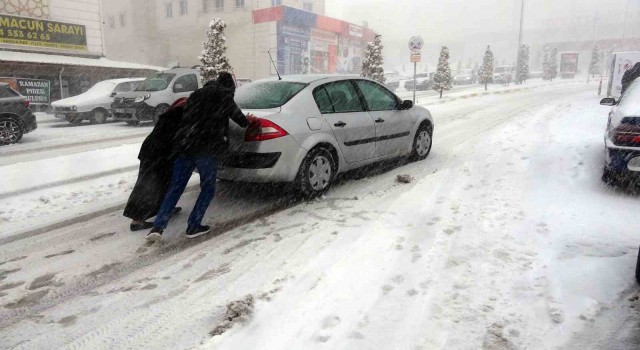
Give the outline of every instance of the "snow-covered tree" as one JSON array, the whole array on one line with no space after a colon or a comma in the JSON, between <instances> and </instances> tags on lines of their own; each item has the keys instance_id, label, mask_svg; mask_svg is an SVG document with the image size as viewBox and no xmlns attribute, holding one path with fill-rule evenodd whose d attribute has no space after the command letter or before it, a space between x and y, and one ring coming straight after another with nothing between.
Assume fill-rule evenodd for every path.
<instances>
[{"instance_id":1,"label":"snow-covered tree","mask_svg":"<svg viewBox=\"0 0 640 350\"><path fill-rule=\"evenodd\" d=\"M589 75L594 76L597 74L600 74L601 70L601 66L600 62L601 56L600 50L597 44L593 47L589 69Z\"/></svg>"},{"instance_id":2,"label":"snow-covered tree","mask_svg":"<svg viewBox=\"0 0 640 350\"><path fill-rule=\"evenodd\" d=\"M382 53L383 47L381 40L381 35L376 35L374 41L368 44L365 53L362 65L362 76L372 79L381 83L385 82L384 72L383 65L383 57Z\"/></svg>"},{"instance_id":3,"label":"snow-covered tree","mask_svg":"<svg viewBox=\"0 0 640 350\"><path fill-rule=\"evenodd\" d=\"M558 48L549 49L549 47L545 47L544 59L543 64L543 79L552 81L558 74Z\"/></svg>"},{"instance_id":4,"label":"snow-covered tree","mask_svg":"<svg viewBox=\"0 0 640 350\"><path fill-rule=\"evenodd\" d=\"M448 61L450 56L448 47L443 45L441 51L437 68L436 72L433 79L434 80L433 89L439 92L442 99L443 90L450 90L453 85L453 78L450 67Z\"/></svg>"},{"instance_id":5,"label":"snow-covered tree","mask_svg":"<svg viewBox=\"0 0 640 350\"><path fill-rule=\"evenodd\" d=\"M478 72L478 81L485 85L485 90L487 90L487 85L493 82L494 60L494 56L489 46L488 45L483 58L483 62Z\"/></svg>"},{"instance_id":6,"label":"snow-covered tree","mask_svg":"<svg viewBox=\"0 0 640 350\"><path fill-rule=\"evenodd\" d=\"M528 45L523 44L520 48L519 56L518 69L519 76L515 80L520 84L527 80L530 72L529 66L530 56L530 50Z\"/></svg>"},{"instance_id":7,"label":"snow-covered tree","mask_svg":"<svg viewBox=\"0 0 640 350\"><path fill-rule=\"evenodd\" d=\"M227 46L226 45L226 38L224 31L227 25L221 18L213 18L206 33L207 38L203 42L203 49L199 58L202 63L200 69L204 82L216 79L221 72L230 72L232 68L226 55Z\"/></svg>"}]
</instances>

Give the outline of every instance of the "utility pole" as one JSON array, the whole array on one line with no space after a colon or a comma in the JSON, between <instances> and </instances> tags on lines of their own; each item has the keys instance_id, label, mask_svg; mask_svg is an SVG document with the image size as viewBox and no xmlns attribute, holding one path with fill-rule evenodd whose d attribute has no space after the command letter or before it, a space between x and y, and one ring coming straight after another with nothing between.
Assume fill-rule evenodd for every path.
<instances>
[{"instance_id":1,"label":"utility pole","mask_svg":"<svg viewBox=\"0 0 640 350\"><path fill-rule=\"evenodd\" d=\"M598 17L598 11L596 8L596 12L594 18L593 38L592 51L592 57L593 55L593 50L595 49L596 45L596 32ZM589 82L591 74L591 73L588 69L587 76L587 85ZM591 65L591 63L590 62L589 69ZM593 58L594 57L590 58L593 59Z\"/></svg>"},{"instance_id":2,"label":"utility pole","mask_svg":"<svg viewBox=\"0 0 640 350\"><path fill-rule=\"evenodd\" d=\"M516 73L516 76L517 84L521 84L523 82L520 78L520 74L521 74L520 70L521 50L523 34L523 30L524 8L524 0L521 0L521 9L520 20L519 35L517 51Z\"/></svg>"},{"instance_id":3,"label":"utility pole","mask_svg":"<svg viewBox=\"0 0 640 350\"><path fill-rule=\"evenodd\" d=\"M624 26L623 29L622 46L621 50L624 51L625 51L626 34L627 26L628 21L629 7L631 0L628 0L627 2L625 14Z\"/></svg>"}]
</instances>

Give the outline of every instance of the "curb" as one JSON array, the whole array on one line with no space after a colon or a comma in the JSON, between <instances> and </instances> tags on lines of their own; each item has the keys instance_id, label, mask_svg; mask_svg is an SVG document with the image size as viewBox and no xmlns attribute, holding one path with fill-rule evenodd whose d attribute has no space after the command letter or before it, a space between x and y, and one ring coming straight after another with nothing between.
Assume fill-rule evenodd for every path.
<instances>
[{"instance_id":1,"label":"curb","mask_svg":"<svg viewBox=\"0 0 640 350\"><path fill-rule=\"evenodd\" d=\"M451 97L447 97L443 99L432 102L423 103L418 103L418 104L426 106L430 105L443 104L453 101L470 98L482 96L495 95L508 94L518 92L523 92L532 90L536 89L540 87L545 87L549 85L540 85L536 86L517 88L507 90L491 91L478 92L462 95ZM557 85L562 85L561 83Z\"/></svg>"}]
</instances>

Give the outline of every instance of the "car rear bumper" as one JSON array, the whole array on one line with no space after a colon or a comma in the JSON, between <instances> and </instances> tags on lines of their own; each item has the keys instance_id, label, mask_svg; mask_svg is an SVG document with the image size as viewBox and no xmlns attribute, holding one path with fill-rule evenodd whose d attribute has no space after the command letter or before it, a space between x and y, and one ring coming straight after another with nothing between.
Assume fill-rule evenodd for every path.
<instances>
[{"instance_id":1,"label":"car rear bumper","mask_svg":"<svg viewBox=\"0 0 640 350\"><path fill-rule=\"evenodd\" d=\"M25 128L24 133L28 133L34 131L38 126L36 118L34 114L30 111L24 115L23 119L25 122Z\"/></svg>"},{"instance_id":2,"label":"car rear bumper","mask_svg":"<svg viewBox=\"0 0 640 350\"><path fill-rule=\"evenodd\" d=\"M635 173L640 175L640 148L619 147L614 145L608 138L606 141L606 147L605 162L606 168L610 171L618 173Z\"/></svg>"},{"instance_id":3,"label":"car rear bumper","mask_svg":"<svg viewBox=\"0 0 640 350\"><path fill-rule=\"evenodd\" d=\"M273 182L293 182L297 175L301 163L307 151L299 146L297 142L291 137L285 137L281 139L258 142L246 143L241 149L231 153L225 160L224 165L218 173L218 179L245 182L256 182L260 183Z\"/></svg>"}]
</instances>

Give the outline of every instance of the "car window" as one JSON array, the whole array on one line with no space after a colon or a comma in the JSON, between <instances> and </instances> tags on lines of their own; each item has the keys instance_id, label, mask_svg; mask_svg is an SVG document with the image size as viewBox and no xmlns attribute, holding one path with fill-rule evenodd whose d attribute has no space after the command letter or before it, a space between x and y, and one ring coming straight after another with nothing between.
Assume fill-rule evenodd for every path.
<instances>
[{"instance_id":1,"label":"car window","mask_svg":"<svg viewBox=\"0 0 640 350\"><path fill-rule=\"evenodd\" d=\"M196 74L189 74L178 78L175 82L173 86L173 91L177 93L185 92L189 92L197 90L198 86Z\"/></svg>"},{"instance_id":2,"label":"car window","mask_svg":"<svg viewBox=\"0 0 640 350\"><path fill-rule=\"evenodd\" d=\"M331 83L323 85L323 86L331 101L332 110L336 113L355 112L360 112L365 111L357 92L351 81L345 80Z\"/></svg>"},{"instance_id":3,"label":"car window","mask_svg":"<svg viewBox=\"0 0 640 350\"><path fill-rule=\"evenodd\" d=\"M131 86L129 82L125 82L118 84L113 91L114 92L120 92L131 91Z\"/></svg>"},{"instance_id":4,"label":"car window","mask_svg":"<svg viewBox=\"0 0 640 350\"><path fill-rule=\"evenodd\" d=\"M314 99L321 113L324 114L333 113L334 111L331 101L327 92L324 87L317 87L313 93Z\"/></svg>"},{"instance_id":5,"label":"car window","mask_svg":"<svg viewBox=\"0 0 640 350\"><path fill-rule=\"evenodd\" d=\"M2 86L4 87L0 87L0 98L1 98L15 97L19 95L16 93L11 89L7 86Z\"/></svg>"},{"instance_id":6,"label":"car window","mask_svg":"<svg viewBox=\"0 0 640 350\"><path fill-rule=\"evenodd\" d=\"M308 84L294 82L280 81L267 81L263 82L259 82L244 84L236 90L234 98L237 105L242 109L265 109L278 108L285 104L306 87Z\"/></svg>"},{"instance_id":7,"label":"car window","mask_svg":"<svg viewBox=\"0 0 640 350\"><path fill-rule=\"evenodd\" d=\"M362 93L370 111L396 110L398 103L397 98L393 94L383 87L371 81L363 80L357 80L356 84Z\"/></svg>"},{"instance_id":8,"label":"car window","mask_svg":"<svg viewBox=\"0 0 640 350\"><path fill-rule=\"evenodd\" d=\"M137 88L136 91L161 91L166 89L171 81L177 75L170 73L157 73L144 80Z\"/></svg>"}]
</instances>

